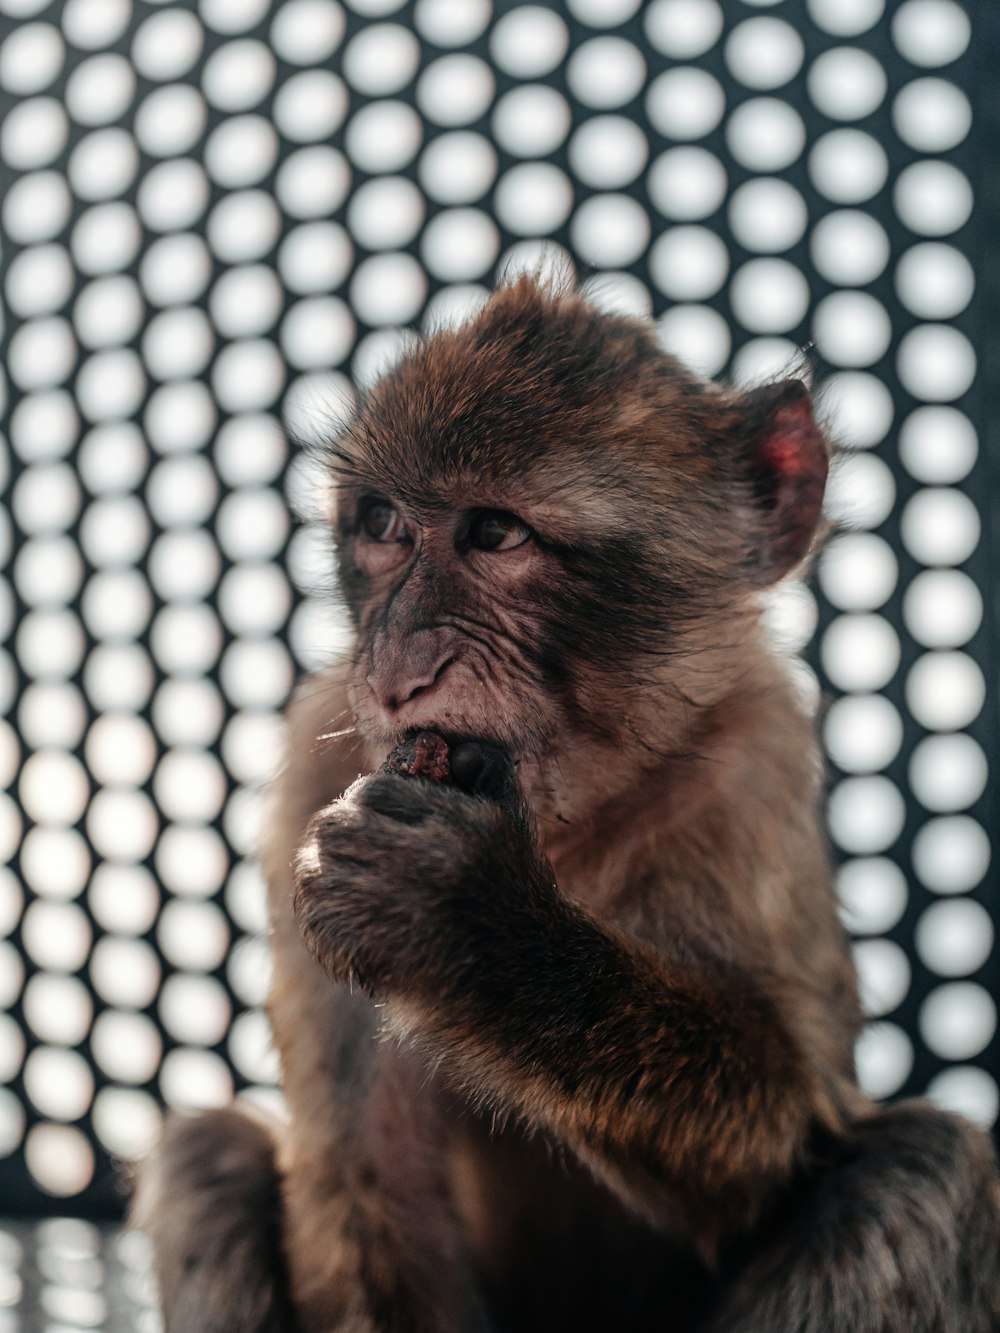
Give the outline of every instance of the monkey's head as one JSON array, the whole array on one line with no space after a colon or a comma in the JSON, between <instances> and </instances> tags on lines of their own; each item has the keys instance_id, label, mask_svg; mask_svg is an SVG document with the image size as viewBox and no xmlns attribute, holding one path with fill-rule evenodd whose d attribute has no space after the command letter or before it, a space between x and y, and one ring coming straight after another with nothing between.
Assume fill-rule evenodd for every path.
<instances>
[{"instance_id":1,"label":"monkey's head","mask_svg":"<svg viewBox=\"0 0 1000 1333\"><path fill-rule=\"evenodd\" d=\"M340 583L356 628L353 687L360 730L375 748L384 749L415 728L497 740L527 765L595 744L607 749L648 742L653 719L675 727L677 699L699 704L723 689L727 666L738 674L748 626L755 625L760 592L805 558L819 519L828 455L803 384L787 380L741 394L702 380L663 351L647 323L597 312L575 294L550 290L523 277L498 291L471 324L429 337L373 388L332 450Z\"/></svg>"}]
</instances>

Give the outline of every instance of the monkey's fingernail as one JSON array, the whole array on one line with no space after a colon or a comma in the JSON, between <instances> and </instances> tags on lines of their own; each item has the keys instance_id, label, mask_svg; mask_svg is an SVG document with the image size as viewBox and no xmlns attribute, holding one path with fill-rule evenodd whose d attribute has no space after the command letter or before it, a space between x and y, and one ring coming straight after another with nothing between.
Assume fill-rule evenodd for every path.
<instances>
[{"instance_id":1,"label":"monkey's fingernail","mask_svg":"<svg viewBox=\"0 0 1000 1333\"><path fill-rule=\"evenodd\" d=\"M469 792L499 798L509 783L510 776L509 772L510 762L506 753L499 747L482 741L469 741L458 744L451 752L451 776L456 785Z\"/></svg>"}]
</instances>

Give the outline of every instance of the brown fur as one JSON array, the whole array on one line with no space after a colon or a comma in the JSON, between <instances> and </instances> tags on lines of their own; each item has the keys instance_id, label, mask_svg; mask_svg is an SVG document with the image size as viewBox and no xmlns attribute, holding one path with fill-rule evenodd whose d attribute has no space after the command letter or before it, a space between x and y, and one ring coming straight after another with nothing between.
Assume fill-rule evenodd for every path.
<instances>
[{"instance_id":1,"label":"brown fur","mask_svg":"<svg viewBox=\"0 0 1000 1333\"><path fill-rule=\"evenodd\" d=\"M853 971L836 918L819 818L820 764L811 724L761 630L759 592L805 557L817 521L827 456L801 385L773 385L742 396L696 379L659 350L649 330L523 280L501 291L468 329L431 338L376 387L332 452L341 581L357 631L351 658L305 686L290 712L287 769L274 790L265 849L276 969L270 1008L291 1116L270 1168L282 1191L282 1259L246 1268L246 1283L287 1284L304 1333L492 1333L620 1328L712 1333L988 1333L1000 1318L1000 1198L986 1139L926 1105L875 1112L853 1083L852 1047L860 1022ZM206 1256L246 1218L199 1211L199 1173L174 1169L188 1154L210 1176L216 1151L193 1121L173 1129L146 1200L164 1288L185 1290L177 1231L194 1227ZM417 728L490 741L511 757L500 784L482 792L374 771L388 750ZM536 535L501 553L474 545L469 514L512 510ZM398 507L408 526L399 541L374 542L363 533L367 494ZM267 1322L170 1322L171 1331L271 1329ZM219 1309L235 1263L221 1260L205 1308Z\"/></svg>"}]
</instances>

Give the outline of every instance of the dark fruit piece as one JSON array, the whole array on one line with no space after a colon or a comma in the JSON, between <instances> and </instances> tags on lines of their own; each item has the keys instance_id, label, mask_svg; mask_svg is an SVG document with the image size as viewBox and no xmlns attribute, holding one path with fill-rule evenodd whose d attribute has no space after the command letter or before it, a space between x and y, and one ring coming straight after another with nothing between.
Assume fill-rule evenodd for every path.
<instances>
[{"instance_id":1,"label":"dark fruit piece","mask_svg":"<svg viewBox=\"0 0 1000 1333\"><path fill-rule=\"evenodd\" d=\"M450 760L448 743L436 733L425 731L409 737L386 758L382 770L387 773L408 776L421 776L436 782L447 782L450 777Z\"/></svg>"}]
</instances>

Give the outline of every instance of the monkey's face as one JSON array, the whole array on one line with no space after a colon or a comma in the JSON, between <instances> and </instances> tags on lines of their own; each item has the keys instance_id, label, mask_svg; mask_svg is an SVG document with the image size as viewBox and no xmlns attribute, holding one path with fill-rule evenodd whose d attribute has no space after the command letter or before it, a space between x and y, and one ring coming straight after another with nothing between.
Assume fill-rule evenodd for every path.
<instances>
[{"instance_id":1,"label":"monkey's face","mask_svg":"<svg viewBox=\"0 0 1000 1333\"><path fill-rule=\"evenodd\" d=\"M468 328L429 339L376 386L331 456L338 487L336 519L340 583L356 626L353 686L359 728L374 748L388 748L414 728L496 740L522 761L579 751L581 744L622 747L657 725L670 726L668 702L706 689L708 658L733 641L734 625L760 589L804 556L818 516L827 459L802 386L772 386L756 398L742 398L699 380L662 352L646 325L596 313L576 297L552 296L525 282L501 291Z\"/></svg>"}]
</instances>

